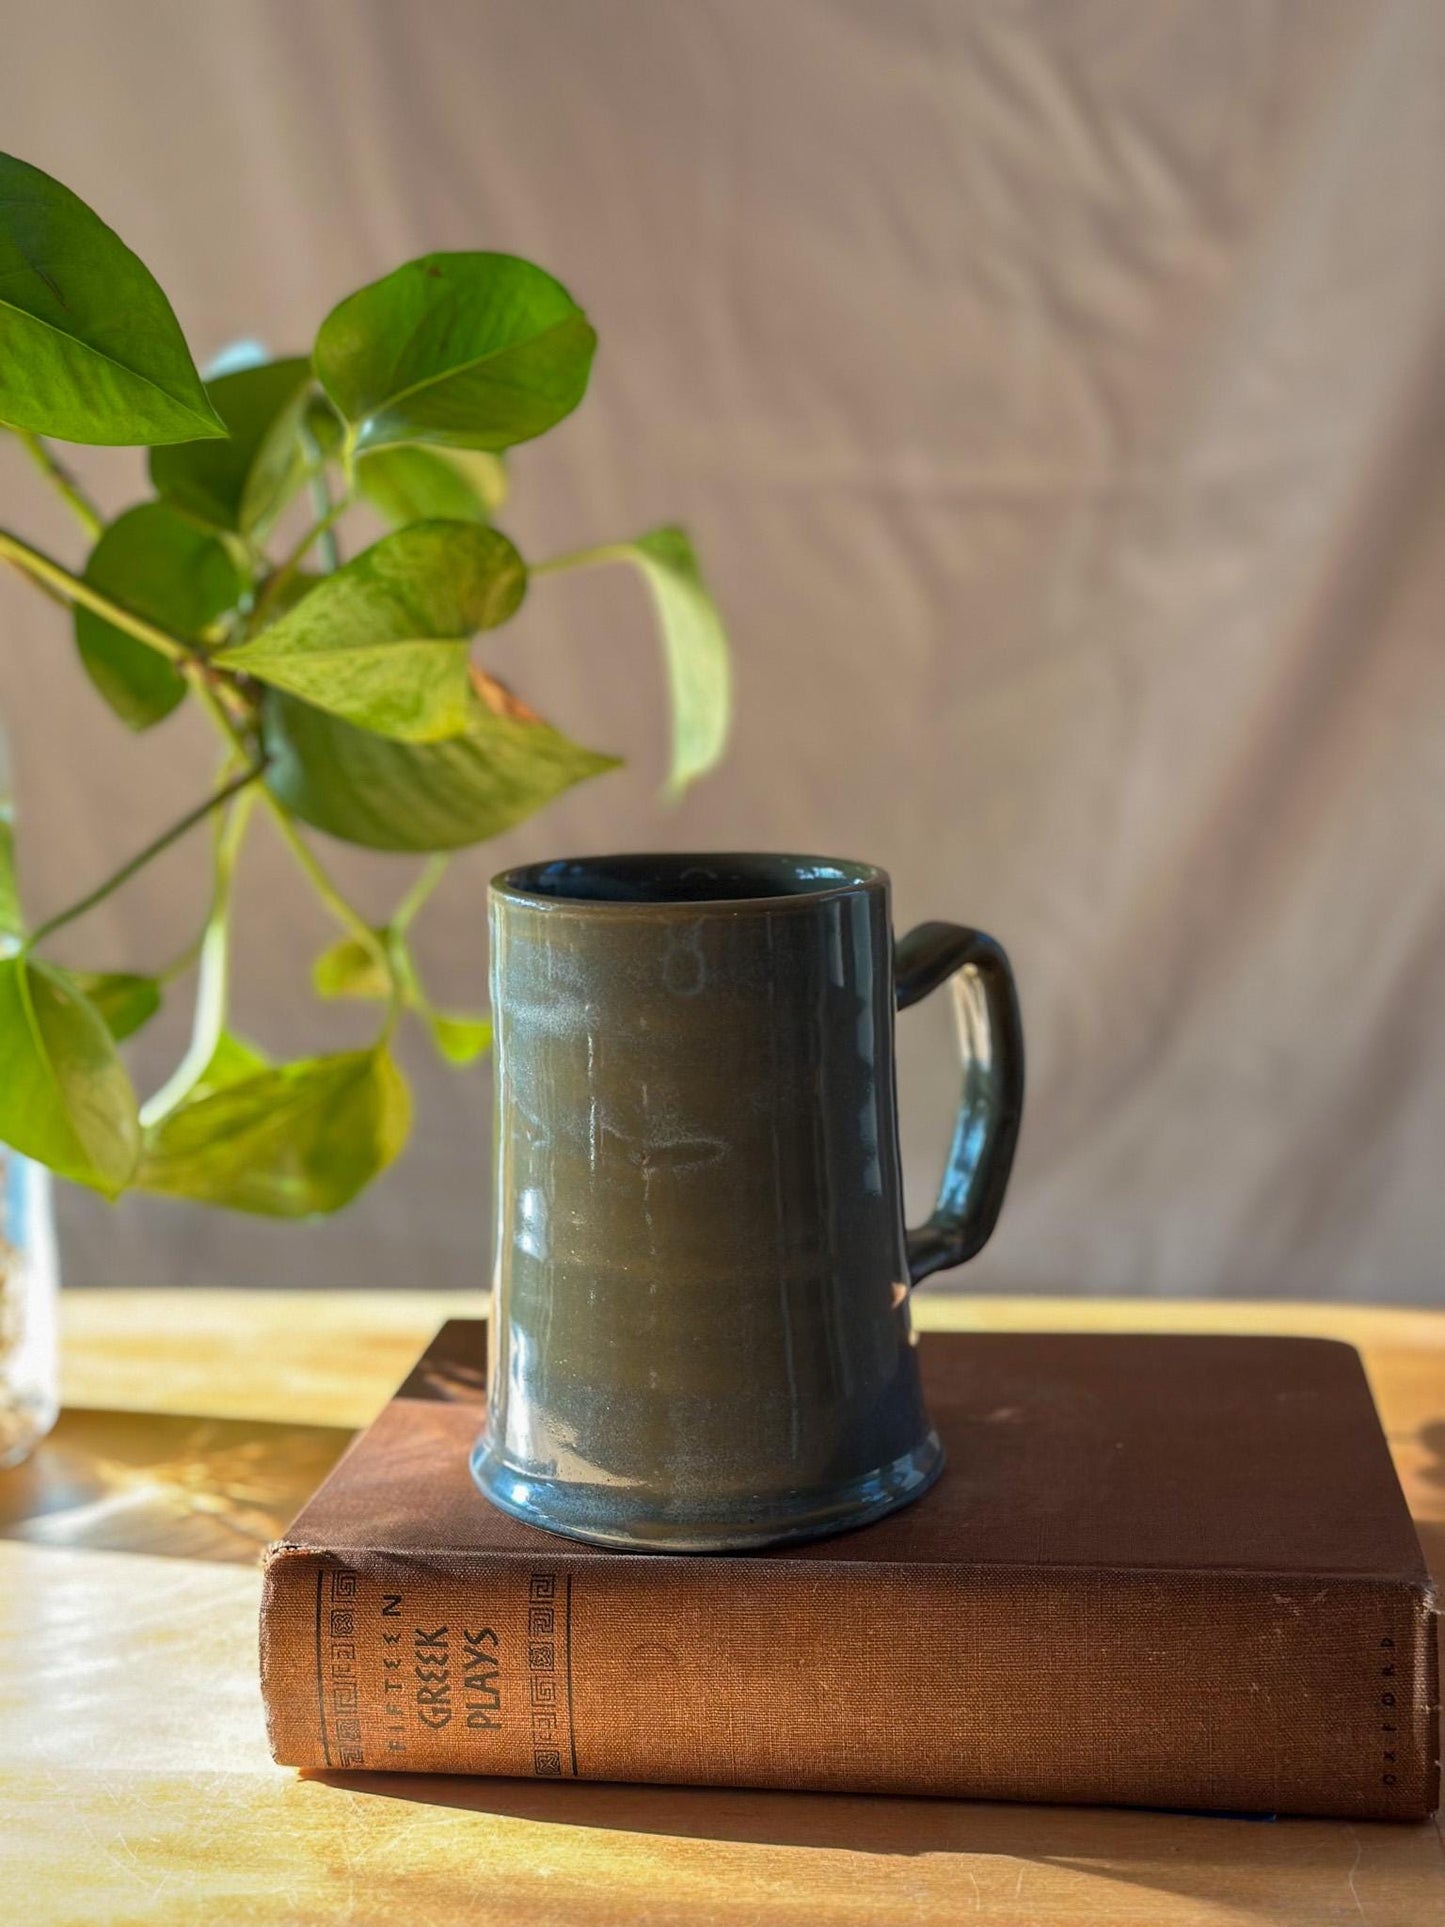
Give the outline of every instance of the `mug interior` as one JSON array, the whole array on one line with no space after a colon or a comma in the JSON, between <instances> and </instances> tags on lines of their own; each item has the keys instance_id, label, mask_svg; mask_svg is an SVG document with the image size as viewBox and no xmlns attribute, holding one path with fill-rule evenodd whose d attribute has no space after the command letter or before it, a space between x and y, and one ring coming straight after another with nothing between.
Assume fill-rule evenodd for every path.
<instances>
[{"instance_id":1,"label":"mug interior","mask_svg":"<svg viewBox=\"0 0 1445 1927\"><path fill-rule=\"evenodd\" d=\"M678 903L763 901L807 897L883 883L883 873L872 866L841 859L776 853L664 853L562 858L512 869L492 879L494 890L565 903Z\"/></svg>"}]
</instances>

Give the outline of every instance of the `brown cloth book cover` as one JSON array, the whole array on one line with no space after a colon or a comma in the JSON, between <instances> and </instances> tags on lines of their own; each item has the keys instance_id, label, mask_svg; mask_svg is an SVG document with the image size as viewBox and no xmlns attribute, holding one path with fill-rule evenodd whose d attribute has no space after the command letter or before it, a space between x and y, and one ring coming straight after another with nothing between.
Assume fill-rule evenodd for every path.
<instances>
[{"instance_id":1,"label":"brown cloth book cover","mask_svg":"<svg viewBox=\"0 0 1445 1927\"><path fill-rule=\"evenodd\" d=\"M1335 1342L1291 1338L1013 1334L929 1335L921 1345L925 1389L949 1459L938 1485L913 1506L846 1536L744 1557L622 1553L561 1539L497 1513L473 1487L466 1460L483 1416L485 1323L453 1320L267 1557L261 1628L262 1679L274 1757L293 1766L782 1787L1404 1819L1431 1813L1438 1793L1434 1595L1356 1352Z\"/></svg>"}]
</instances>

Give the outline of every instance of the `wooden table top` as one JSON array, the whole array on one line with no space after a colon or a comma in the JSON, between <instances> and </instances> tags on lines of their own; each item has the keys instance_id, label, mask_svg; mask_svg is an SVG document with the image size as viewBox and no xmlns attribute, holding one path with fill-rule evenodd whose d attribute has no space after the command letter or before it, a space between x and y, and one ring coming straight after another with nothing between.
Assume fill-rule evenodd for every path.
<instances>
[{"instance_id":1,"label":"wooden table top","mask_svg":"<svg viewBox=\"0 0 1445 1927\"><path fill-rule=\"evenodd\" d=\"M864 1797L384 1776L347 1790L273 1766L266 1749L256 1677L257 1555L386 1396L443 1317L479 1310L463 1293L66 1292L65 1415L31 1464L0 1476L0 1917L24 1927L169 1923L213 1927L429 1927L430 1923L676 1927L886 1922L999 1927L1246 1927L1246 1923L1445 1927L1445 1856L1437 1827L1272 1821ZM917 1300L921 1327L1282 1331L1342 1337L1360 1346L1436 1577L1445 1578L1445 1314L1321 1306L936 1297Z\"/></svg>"}]
</instances>

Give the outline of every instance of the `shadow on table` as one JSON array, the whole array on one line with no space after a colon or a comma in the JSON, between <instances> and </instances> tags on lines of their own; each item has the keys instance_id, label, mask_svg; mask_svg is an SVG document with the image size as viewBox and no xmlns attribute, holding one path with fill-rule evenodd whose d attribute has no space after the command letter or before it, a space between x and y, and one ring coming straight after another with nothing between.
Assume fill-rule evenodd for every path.
<instances>
[{"instance_id":1,"label":"shadow on table","mask_svg":"<svg viewBox=\"0 0 1445 1927\"><path fill-rule=\"evenodd\" d=\"M29 1461L0 1474L0 1539L254 1565L264 1544L277 1537L335 1462L353 1434L343 1428L203 1417L69 1408Z\"/></svg>"},{"instance_id":2,"label":"shadow on table","mask_svg":"<svg viewBox=\"0 0 1445 1927\"><path fill-rule=\"evenodd\" d=\"M931 1799L589 1783L546 1783L412 1775L314 1773L303 1778L366 1796L458 1809L503 1819L699 1841L888 1856L971 1856L1043 1865L1216 1905L1249 1893L1266 1878L1287 1879L1308 1867L1337 1878L1342 1896L1364 1860L1398 1868L1406 1860L1430 1873L1438 1852L1433 1828L1288 1819L1273 1822L1235 1816L1181 1814L1100 1808L1038 1807ZM999 1904L1011 1897L1017 1869L1000 1868ZM980 1861L969 1861L976 1884Z\"/></svg>"}]
</instances>

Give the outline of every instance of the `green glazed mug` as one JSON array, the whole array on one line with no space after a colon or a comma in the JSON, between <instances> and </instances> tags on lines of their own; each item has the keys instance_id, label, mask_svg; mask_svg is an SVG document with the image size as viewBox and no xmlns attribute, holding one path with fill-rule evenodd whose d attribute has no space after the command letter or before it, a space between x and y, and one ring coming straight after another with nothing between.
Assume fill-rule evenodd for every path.
<instances>
[{"instance_id":1,"label":"green glazed mug","mask_svg":"<svg viewBox=\"0 0 1445 1927\"><path fill-rule=\"evenodd\" d=\"M511 870L492 881L490 905L495 1095L495 1243L486 1424L471 1463L480 1488L502 1509L558 1533L616 1546L676 1551L741 1550L850 1529L917 1497L942 1470L942 1450L923 1405L908 1300L914 1282L971 1258L988 1240L1001 1206L1020 1125L1023 1041L1011 967L993 939L950 923L926 923L893 944L887 875L865 864L786 854L674 854L563 859ZM960 1113L937 1206L922 1228L904 1228L895 1087L893 1016L947 980L953 985L964 1066Z\"/></svg>"}]
</instances>

